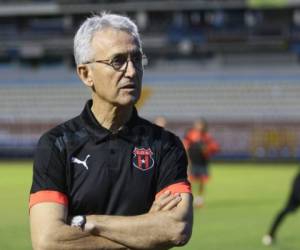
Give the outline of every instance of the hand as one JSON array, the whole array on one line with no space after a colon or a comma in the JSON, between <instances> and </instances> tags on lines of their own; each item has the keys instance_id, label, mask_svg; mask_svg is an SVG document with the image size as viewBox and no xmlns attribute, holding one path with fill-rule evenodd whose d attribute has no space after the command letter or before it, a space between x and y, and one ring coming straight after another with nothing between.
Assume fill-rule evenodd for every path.
<instances>
[{"instance_id":1,"label":"hand","mask_svg":"<svg viewBox=\"0 0 300 250\"><path fill-rule=\"evenodd\" d=\"M155 200L152 205L149 211L149 213L161 211L166 211L171 210L175 207L180 203L182 199L179 193L172 194L170 191L166 191L156 199Z\"/></svg>"}]
</instances>

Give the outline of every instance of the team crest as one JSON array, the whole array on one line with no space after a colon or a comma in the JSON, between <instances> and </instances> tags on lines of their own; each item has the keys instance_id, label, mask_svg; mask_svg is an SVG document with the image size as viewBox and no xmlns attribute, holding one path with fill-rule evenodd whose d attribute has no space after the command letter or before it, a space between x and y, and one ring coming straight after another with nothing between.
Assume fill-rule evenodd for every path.
<instances>
[{"instance_id":1,"label":"team crest","mask_svg":"<svg viewBox=\"0 0 300 250\"><path fill-rule=\"evenodd\" d=\"M144 171L151 169L154 165L153 153L150 147L146 149L144 148L139 148L135 147L133 151L134 156L133 159L133 163L134 167L138 168L139 170Z\"/></svg>"}]
</instances>

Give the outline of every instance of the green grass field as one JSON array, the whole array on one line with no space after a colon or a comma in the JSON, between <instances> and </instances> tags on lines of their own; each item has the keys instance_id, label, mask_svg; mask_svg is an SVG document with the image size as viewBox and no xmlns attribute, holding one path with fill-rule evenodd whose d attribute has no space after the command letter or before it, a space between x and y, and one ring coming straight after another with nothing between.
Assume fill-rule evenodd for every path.
<instances>
[{"instance_id":1,"label":"green grass field","mask_svg":"<svg viewBox=\"0 0 300 250\"><path fill-rule=\"evenodd\" d=\"M212 169L212 177L207 190L205 207L195 210L194 228L192 238L188 245L182 248L186 250L252 250L269 249L261 244L261 237L269 226L275 214L285 202L291 182L298 169L296 165L277 164L273 166L269 164L213 164ZM23 250L31 249L28 222L28 196L31 180L31 162L17 163L0 162L0 195L1 199L0 214L1 219L0 226L0 250ZM288 217L280 229L278 243L271 249L282 250L300 250L300 211Z\"/></svg>"}]
</instances>

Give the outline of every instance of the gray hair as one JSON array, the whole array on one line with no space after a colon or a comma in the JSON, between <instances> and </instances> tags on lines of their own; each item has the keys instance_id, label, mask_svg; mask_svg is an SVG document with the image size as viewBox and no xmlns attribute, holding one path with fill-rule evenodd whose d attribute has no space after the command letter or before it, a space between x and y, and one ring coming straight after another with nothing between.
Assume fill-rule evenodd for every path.
<instances>
[{"instance_id":1,"label":"gray hair","mask_svg":"<svg viewBox=\"0 0 300 250\"><path fill-rule=\"evenodd\" d=\"M113 28L119 30L125 31L132 35L132 36L136 38L139 47L141 47L141 42L139 33L136 25L129 17L113 14L109 14L104 12L99 15L95 15L86 19L82 24L78 30L74 38L74 54L76 65L81 64L87 62L93 58L93 52L91 48L91 42L95 33L102 30L106 28Z\"/></svg>"}]
</instances>

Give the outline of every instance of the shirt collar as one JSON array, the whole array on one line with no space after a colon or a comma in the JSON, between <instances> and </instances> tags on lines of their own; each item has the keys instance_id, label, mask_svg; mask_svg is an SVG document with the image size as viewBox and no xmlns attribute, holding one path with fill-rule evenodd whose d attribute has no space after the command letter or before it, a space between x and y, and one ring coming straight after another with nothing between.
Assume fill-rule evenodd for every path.
<instances>
[{"instance_id":1,"label":"shirt collar","mask_svg":"<svg viewBox=\"0 0 300 250\"><path fill-rule=\"evenodd\" d=\"M99 142L103 140L107 137L113 134L111 131L101 126L95 117L91 110L92 104L92 100L88 100L80 116L88 132L91 137L95 142ZM134 128L137 124L138 116L136 108L134 107L131 117L124 125L120 131L116 134L126 139L132 141L136 139L134 134Z\"/></svg>"}]
</instances>

